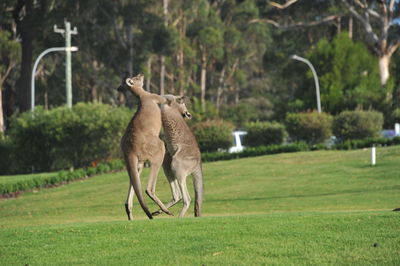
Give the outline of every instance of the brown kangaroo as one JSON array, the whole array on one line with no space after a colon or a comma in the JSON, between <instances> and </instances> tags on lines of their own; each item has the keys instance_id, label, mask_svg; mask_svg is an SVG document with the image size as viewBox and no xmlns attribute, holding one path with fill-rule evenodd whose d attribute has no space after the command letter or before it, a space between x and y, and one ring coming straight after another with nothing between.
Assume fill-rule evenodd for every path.
<instances>
[{"instance_id":1,"label":"brown kangaroo","mask_svg":"<svg viewBox=\"0 0 400 266\"><path fill-rule=\"evenodd\" d=\"M140 74L137 76L123 80L118 89L120 91L129 90L134 94L139 97L139 106L137 111L134 115L127 127L126 131L121 140L121 146L130 180L127 199L125 205L126 210L129 220L132 220L132 205L133 197L135 193L142 208L151 220L153 217L144 200L141 188L140 174L146 161L150 162L151 168L146 192L151 199L159 206L161 210L168 214L172 215L155 194L155 189L157 177L164 158L165 150L164 143L159 137L161 126L161 111L157 104L166 102L166 99L156 94L149 93L143 89L143 82L144 76Z\"/></svg>"},{"instance_id":2,"label":"brown kangaroo","mask_svg":"<svg viewBox=\"0 0 400 266\"><path fill-rule=\"evenodd\" d=\"M164 129L167 152L165 154L163 165L164 172L171 186L172 200L164 206L169 208L183 199L183 207L178 217L183 217L189 208L191 200L186 183L186 179L188 175L192 174L195 193L195 217L201 216L202 203L203 199L203 178L201 160L201 154L196 140L194 135L184 120L184 117L191 119L192 117L188 111L184 102L184 97L176 97L172 95L164 95L168 102L161 105L162 124ZM152 213L154 215L160 214L161 210Z\"/></svg>"}]
</instances>

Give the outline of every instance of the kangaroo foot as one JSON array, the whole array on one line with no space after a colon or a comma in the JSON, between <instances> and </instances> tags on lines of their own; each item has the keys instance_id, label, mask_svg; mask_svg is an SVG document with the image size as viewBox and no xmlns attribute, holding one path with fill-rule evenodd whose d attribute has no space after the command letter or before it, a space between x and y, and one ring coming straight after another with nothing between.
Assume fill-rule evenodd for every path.
<instances>
[{"instance_id":1,"label":"kangaroo foot","mask_svg":"<svg viewBox=\"0 0 400 266\"><path fill-rule=\"evenodd\" d=\"M174 216L168 209L166 209L164 210L163 208L162 212L166 213L167 215Z\"/></svg>"},{"instance_id":2,"label":"kangaroo foot","mask_svg":"<svg viewBox=\"0 0 400 266\"><path fill-rule=\"evenodd\" d=\"M161 214L162 212L163 211L159 210L154 212L153 211L152 216L156 216Z\"/></svg>"},{"instance_id":3,"label":"kangaroo foot","mask_svg":"<svg viewBox=\"0 0 400 266\"><path fill-rule=\"evenodd\" d=\"M152 213L152 216L157 216L163 213L166 213L167 215L174 216L174 214L169 211L167 211L167 212L160 209L161 210L158 210Z\"/></svg>"},{"instance_id":4,"label":"kangaroo foot","mask_svg":"<svg viewBox=\"0 0 400 266\"><path fill-rule=\"evenodd\" d=\"M129 208L128 204L125 204L125 208L128 218L128 220L132 220L133 218L131 209Z\"/></svg>"}]
</instances>

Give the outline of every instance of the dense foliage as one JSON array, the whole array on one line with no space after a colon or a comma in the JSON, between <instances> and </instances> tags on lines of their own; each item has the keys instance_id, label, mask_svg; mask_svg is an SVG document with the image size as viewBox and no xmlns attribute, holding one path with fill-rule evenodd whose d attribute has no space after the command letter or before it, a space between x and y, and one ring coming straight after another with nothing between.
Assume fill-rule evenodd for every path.
<instances>
[{"instance_id":1,"label":"dense foliage","mask_svg":"<svg viewBox=\"0 0 400 266\"><path fill-rule=\"evenodd\" d=\"M276 122L253 122L245 124L245 129L247 133L244 138L244 145L252 147L263 146L274 144L281 144L285 141L287 137L287 133L284 125Z\"/></svg>"},{"instance_id":2,"label":"dense foliage","mask_svg":"<svg viewBox=\"0 0 400 266\"><path fill-rule=\"evenodd\" d=\"M399 103L400 79L392 74L388 82L381 86L378 64L385 52L399 41L398 24L388 20L390 28L386 35L380 35L384 27L377 27L380 21L373 21L371 30L378 35L381 46L370 41L362 23L349 12L349 7L343 3L354 4L359 1L296 1L282 9L271 1L211 1L207 0L177 1L166 0L112 1L57 1L51 4L43 0L6 0L0 6L0 44L1 48L0 65L0 85L4 106L0 110L4 112L6 126L10 129L10 118L15 112L28 110L30 106L30 87L32 66L35 59L46 48L64 45L64 37L52 30L54 25L65 29L64 18L71 22L72 28L77 27L78 35L72 35L72 45L79 46L79 52L72 54L73 102L100 102L133 107L135 102L114 90L123 75L132 75L140 72L146 75L146 89L159 93L186 94L199 100L198 120L202 121L218 116L240 126L249 121L284 120L287 112L306 111L315 108L315 91L311 73L306 65L291 59L291 55L296 54L308 58L315 66L320 79L323 110L335 114L347 109L370 108L384 112L386 120ZM65 104L65 85L64 53L52 53L41 60L36 76L36 102L48 108ZM400 55L394 48L389 55L390 73L397 73ZM369 5L373 13L383 17L383 3ZM391 11L390 19L394 20L398 17L399 9L397 3ZM368 14L355 5L354 11Z\"/></svg>"},{"instance_id":3,"label":"dense foliage","mask_svg":"<svg viewBox=\"0 0 400 266\"><path fill-rule=\"evenodd\" d=\"M100 104L87 104L79 103L71 109L64 107L55 108L49 111L47 111L41 108L37 108L34 113L25 113L13 119L12 124L12 130L10 130L8 137L12 144L12 152L7 156L12 162L10 171L23 172L41 172L65 168L86 166L95 161L120 157L120 147L119 142L132 114L127 108L114 108L108 105Z\"/></svg>"},{"instance_id":4,"label":"dense foliage","mask_svg":"<svg viewBox=\"0 0 400 266\"><path fill-rule=\"evenodd\" d=\"M231 146L232 142L232 135L233 125L227 122L220 120L208 120L210 121L201 122L194 125L192 129L195 135L201 151L208 152L216 151L219 149L227 149Z\"/></svg>"},{"instance_id":5,"label":"dense foliage","mask_svg":"<svg viewBox=\"0 0 400 266\"><path fill-rule=\"evenodd\" d=\"M332 133L332 118L329 114L325 113L312 112L310 113L291 113L287 115L286 122L286 127L289 134L292 140L299 141L306 141L307 143L314 144L322 143L330 137Z\"/></svg>"},{"instance_id":6,"label":"dense foliage","mask_svg":"<svg viewBox=\"0 0 400 266\"><path fill-rule=\"evenodd\" d=\"M353 139L362 139L375 137L379 136L381 130L383 125L383 116L381 113L374 111L344 111L335 117L333 121L333 132L335 136L342 140Z\"/></svg>"}]
</instances>

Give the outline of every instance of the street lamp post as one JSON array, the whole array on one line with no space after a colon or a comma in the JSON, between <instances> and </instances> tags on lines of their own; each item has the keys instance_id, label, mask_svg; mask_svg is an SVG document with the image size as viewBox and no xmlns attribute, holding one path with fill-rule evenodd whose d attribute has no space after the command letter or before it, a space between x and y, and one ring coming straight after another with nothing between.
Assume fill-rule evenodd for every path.
<instances>
[{"instance_id":1,"label":"street lamp post","mask_svg":"<svg viewBox=\"0 0 400 266\"><path fill-rule=\"evenodd\" d=\"M318 77L316 72L313 66L310 61L306 59L296 55L292 55L291 58L305 63L309 66L313 74L314 79L315 83L316 91L317 105L317 109L320 114L322 112L320 98L320 91Z\"/></svg>"},{"instance_id":2,"label":"street lamp post","mask_svg":"<svg viewBox=\"0 0 400 266\"><path fill-rule=\"evenodd\" d=\"M71 52L78 51L78 47L72 46L74 47L57 47L49 48L42 52L37 58L34 64L34 66L32 70L31 79L31 109L32 113L34 112L35 104L35 76L37 67L40 60L47 54L51 52L62 51L67 51Z\"/></svg>"}]
</instances>

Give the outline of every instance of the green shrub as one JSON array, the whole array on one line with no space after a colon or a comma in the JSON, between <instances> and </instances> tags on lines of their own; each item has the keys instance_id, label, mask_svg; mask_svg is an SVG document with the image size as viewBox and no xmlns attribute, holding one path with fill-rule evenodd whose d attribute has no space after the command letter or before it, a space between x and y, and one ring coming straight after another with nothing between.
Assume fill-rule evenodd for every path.
<instances>
[{"instance_id":1,"label":"green shrub","mask_svg":"<svg viewBox=\"0 0 400 266\"><path fill-rule=\"evenodd\" d=\"M291 138L296 141L304 141L310 144L316 144L321 143L328 139L331 136L332 118L330 115L325 113L312 112L310 113L289 113L286 118L285 125L286 123L286 128Z\"/></svg>"},{"instance_id":2,"label":"green shrub","mask_svg":"<svg viewBox=\"0 0 400 266\"><path fill-rule=\"evenodd\" d=\"M255 147L265 145L280 144L284 142L287 137L287 133L284 125L276 122L250 122L245 125L245 130L246 128L247 134L244 138L244 146Z\"/></svg>"},{"instance_id":3,"label":"green shrub","mask_svg":"<svg viewBox=\"0 0 400 266\"><path fill-rule=\"evenodd\" d=\"M220 148L223 149L227 149L231 146L232 142L232 134L233 126L231 123L225 122L221 120L208 120L210 121L196 123L192 128L198 142L201 151L209 152L216 151Z\"/></svg>"},{"instance_id":4,"label":"green shrub","mask_svg":"<svg viewBox=\"0 0 400 266\"><path fill-rule=\"evenodd\" d=\"M400 137L395 137L391 139L387 138L379 137L377 138L355 139L351 140L351 139L343 141L343 142L338 144L333 148L340 150L348 150L355 149L368 148L374 146L385 146L400 145Z\"/></svg>"},{"instance_id":5,"label":"green shrub","mask_svg":"<svg viewBox=\"0 0 400 266\"><path fill-rule=\"evenodd\" d=\"M383 117L382 113L374 111L344 111L335 117L333 121L333 132L337 138L342 140L355 139L361 139L378 137L383 125Z\"/></svg>"},{"instance_id":6,"label":"green shrub","mask_svg":"<svg viewBox=\"0 0 400 266\"><path fill-rule=\"evenodd\" d=\"M397 108L394 110L393 111L390 116L391 116L391 119L390 119L393 124L396 123L400 123L400 108ZM392 127L395 125L391 125Z\"/></svg>"},{"instance_id":7,"label":"green shrub","mask_svg":"<svg viewBox=\"0 0 400 266\"><path fill-rule=\"evenodd\" d=\"M13 183L6 183L4 184L0 183L0 195L6 196L8 194L14 193L20 191L24 191L37 188L42 188L57 185L68 182L71 182L75 180L80 179L97 174L107 173L112 170L119 170L123 168L124 164L123 160L113 160L106 163L101 163L96 167L81 168L71 171L62 170L51 176L37 176L31 179L24 180Z\"/></svg>"},{"instance_id":8,"label":"green shrub","mask_svg":"<svg viewBox=\"0 0 400 266\"><path fill-rule=\"evenodd\" d=\"M89 104L79 103L70 109L66 107L60 107L47 111L40 108L36 108L34 116L29 113L24 113L17 117L13 118L9 136L13 141L15 149L12 151L15 155L17 167L20 173L32 171L39 172L51 171L73 167L78 168L89 165L92 162L101 159L120 157L120 140L133 113L125 108L114 108L109 105L101 104Z\"/></svg>"},{"instance_id":9,"label":"green shrub","mask_svg":"<svg viewBox=\"0 0 400 266\"><path fill-rule=\"evenodd\" d=\"M14 146L9 137L1 136L0 137L0 175L11 174L14 170L15 167L13 157L12 159Z\"/></svg>"}]
</instances>

